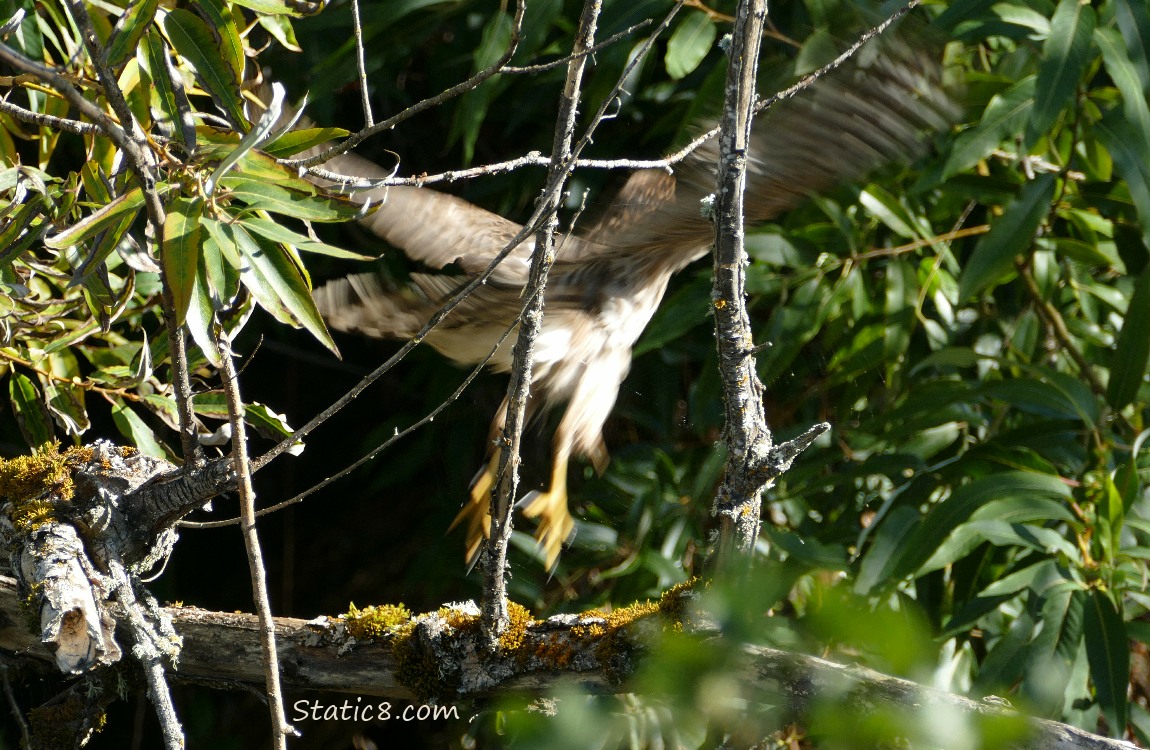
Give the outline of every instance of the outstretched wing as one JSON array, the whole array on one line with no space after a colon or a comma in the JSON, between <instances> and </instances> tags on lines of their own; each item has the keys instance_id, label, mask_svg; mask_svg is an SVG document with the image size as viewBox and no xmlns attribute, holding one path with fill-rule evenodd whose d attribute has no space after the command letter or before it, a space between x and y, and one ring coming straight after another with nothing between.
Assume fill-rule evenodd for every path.
<instances>
[{"instance_id":1,"label":"outstretched wing","mask_svg":"<svg viewBox=\"0 0 1150 750\"><path fill-rule=\"evenodd\" d=\"M874 40L844 67L815 82L810 88L779 102L757 117L753 126L745 199L745 219L750 223L771 220L803 203L808 197L862 177L886 163L912 161L927 152L930 135L950 126L958 114L953 88L944 85L942 68L935 55L895 35L890 41ZM621 191L620 198L588 234L589 242L579 247L585 256L601 253L662 253L674 271L705 252L713 239L713 226L701 213L700 201L714 191L719 145L714 137L674 168L674 177L650 169L634 173Z\"/></svg>"}]
</instances>

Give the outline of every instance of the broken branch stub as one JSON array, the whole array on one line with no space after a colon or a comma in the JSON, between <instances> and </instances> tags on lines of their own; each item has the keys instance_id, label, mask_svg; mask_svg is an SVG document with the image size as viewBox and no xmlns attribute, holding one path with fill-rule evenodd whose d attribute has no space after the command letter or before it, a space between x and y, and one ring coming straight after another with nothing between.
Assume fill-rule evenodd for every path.
<instances>
[{"instance_id":1,"label":"broken branch stub","mask_svg":"<svg viewBox=\"0 0 1150 750\"><path fill-rule=\"evenodd\" d=\"M94 666L117 662L123 652L115 640L115 622L109 610L110 602L124 603L123 583L109 575L121 560L135 576L146 573L168 557L178 536L173 526L179 518L235 484L226 463L215 462L185 474L169 462L100 440L93 444L60 451L57 445L47 445L34 454L0 462L0 537L35 618L41 641L53 653L58 667L65 673L80 673Z\"/></svg>"}]
</instances>

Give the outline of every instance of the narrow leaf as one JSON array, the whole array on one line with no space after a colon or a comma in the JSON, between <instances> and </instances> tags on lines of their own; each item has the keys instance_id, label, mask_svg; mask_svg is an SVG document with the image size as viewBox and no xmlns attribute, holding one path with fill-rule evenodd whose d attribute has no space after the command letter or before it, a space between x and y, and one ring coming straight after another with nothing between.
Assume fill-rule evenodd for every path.
<instances>
[{"instance_id":1,"label":"narrow leaf","mask_svg":"<svg viewBox=\"0 0 1150 750\"><path fill-rule=\"evenodd\" d=\"M1125 733L1127 718L1127 688L1130 671L1130 657L1127 645L1127 635L1123 619L1106 592L1094 588L1089 594L1085 607L1084 618L1084 631L1087 657L1098 703L1107 719L1112 737L1120 737Z\"/></svg>"},{"instance_id":2,"label":"narrow leaf","mask_svg":"<svg viewBox=\"0 0 1150 750\"><path fill-rule=\"evenodd\" d=\"M193 198L179 197L171 202L163 229L163 236L161 260L165 276L172 293L175 317L178 326L184 323L196 278L202 240L202 220L204 201L199 197Z\"/></svg>"},{"instance_id":3,"label":"narrow leaf","mask_svg":"<svg viewBox=\"0 0 1150 750\"><path fill-rule=\"evenodd\" d=\"M62 249L80 244L97 233L126 217L135 215L144 204L143 191L137 187L130 190L62 232L46 238L44 242L45 246L55 249Z\"/></svg>"},{"instance_id":4,"label":"narrow leaf","mask_svg":"<svg viewBox=\"0 0 1150 750\"><path fill-rule=\"evenodd\" d=\"M1031 112L1027 130L1026 145L1032 145L1049 129L1063 109L1074 101L1082 73L1090 57L1091 39L1096 23L1096 16L1092 7L1077 0L1060 0L1051 22L1051 32L1044 45L1042 61L1039 68L1035 92L1035 106Z\"/></svg>"},{"instance_id":5,"label":"narrow leaf","mask_svg":"<svg viewBox=\"0 0 1150 750\"><path fill-rule=\"evenodd\" d=\"M278 318L304 327L329 349L338 356L338 350L319 313L306 282L293 261L283 249L270 241L254 237L239 223L229 226L237 248L247 263L241 269L241 280L261 305Z\"/></svg>"},{"instance_id":6,"label":"narrow leaf","mask_svg":"<svg viewBox=\"0 0 1150 750\"><path fill-rule=\"evenodd\" d=\"M157 458L168 460L173 458L170 452L156 436L151 428L127 405L121 401L113 405L112 412L113 421L120 433L130 441L132 445L144 454Z\"/></svg>"},{"instance_id":7,"label":"narrow leaf","mask_svg":"<svg viewBox=\"0 0 1150 750\"><path fill-rule=\"evenodd\" d=\"M344 221L358 216L363 208L347 200L329 196L309 194L239 175L224 177L219 186L227 190L230 197L241 201L251 209L260 209L304 220L327 222Z\"/></svg>"},{"instance_id":8,"label":"narrow leaf","mask_svg":"<svg viewBox=\"0 0 1150 750\"><path fill-rule=\"evenodd\" d=\"M290 246L302 251L315 253L333 257L357 260L374 260L376 256L369 256L353 252L315 240L292 230L270 219L259 217L250 217L245 220L244 225L248 229L276 242Z\"/></svg>"},{"instance_id":9,"label":"narrow leaf","mask_svg":"<svg viewBox=\"0 0 1150 750\"><path fill-rule=\"evenodd\" d=\"M1134 401L1144 380L1150 358L1150 264L1136 278L1133 292L1126 312L1110 366L1110 374L1106 395L1108 403L1115 409L1122 409Z\"/></svg>"},{"instance_id":10,"label":"narrow leaf","mask_svg":"<svg viewBox=\"0 0 1150 750\"><path fill-rule=\"evenodd\" d=\"M40 396L39 390L33 381L22 373L14 372L9 375L9 397L18 426L28 446L35 449L53 440L54 433L50 417Z\"/></svg>"},{"instance_id":11,"label":"narrow leaf","mask_svg":"<svg viewBox=\"0 0 1150 750\"><path fill-rule=\"evenodd\" d=\"M668 40L665 61L667 73L672 79L679 80L693 72L703 60L713 45L717 32L715 24L706 13L697 10L686 13Z\"/></svg>"},{"instance_id":12,"label":"narrow leaf","mask_svg":"<svg viewBox=\"0 0 1150 750\"><path fill-rule=\"evenodd\" d=\"M107 57L108 64L115 68L127 59L136 53L137 47L144 34L154 17L159 4L159 0L137 0L126 11L120 22L118 31L108 48Z\"/></svg>"},{"instance_id":13,"label":"narrow leaf","mask_svg":"<svg viewBox=\"0 0 1150 750\"><path fill-rule=\"evenodd\" d=\"M312 128L290 131L282 135L263 147L265 152L278 158L288 157L337 138L343 138L351 132L341 128L326 127L324 128Z\"/></svg>"},{"instance_id":14,"label":"narrow leaf","mask_svg":"<svg viewBox=\"0 0 1150 750\"><path fill-rule=\"evenodd\" d=\"M170 11L162 17L161 24L174 49L193 66L199 81L218 106L230 115L235 123L246 123L238 83L229 65L221 54L216 39L206 24L192 12L178 8Z\"/></svg>"},{"instance_id":15,"label":"narrow leaf","mask_svg":"<svg viewBox=\"0 0 1150 750\"><path fill-rule=\"evenodd\" d=\"M1042 220L1048 213L1054 194L1056 183L1054 176L1045 173L1026 185L1019 196L994 223L989 231L979 242L963 270L959 285L959 298L964 300L973 296L992 284L1012 267L1015 257L1025 252L1030 246Z\"/></svg>"}]
</instances>

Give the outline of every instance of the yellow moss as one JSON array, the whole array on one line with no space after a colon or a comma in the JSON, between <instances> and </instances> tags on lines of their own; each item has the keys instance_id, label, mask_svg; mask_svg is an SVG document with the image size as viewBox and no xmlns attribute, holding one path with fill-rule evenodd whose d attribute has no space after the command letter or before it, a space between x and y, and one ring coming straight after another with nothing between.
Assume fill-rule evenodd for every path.
<instances>
[{"instance_id":1,"label":"yellow moss","mask_svg":"<svg viewBox=\"0 0 1150 750\"><path fill-rule=\"evenodd\" d=\"M372 605L360 610L352 602L345 617L348 634L358 639L369 639L378 638L409 622L411 618L411 613L402 603L395 605Z\"/></svg>"},{"instance_id":2,"label":"yellow moss","mask_svg":"<svg viewBox=\"0 0 1150 750\"><path fill-rule=\"evenodd\" d=\"M74 469L92 459L93 452L90 447L74 446L61 453L59 442L54 442L44 446L36 453L5 460L0 458L0 497L6 497L11 503L10 519L17 530L27 533L54 518L54 505L58 502L71 500L75 490L72 474Z\"/></svg>"},{"instance_id":3,"label":"yellow moss","mask_svg":"<svg viewBox=\"0 0 1150 750\"><path fill-rule=\"evenodd\" d=\"M479 617L478 613L471 613L456 607L445 607L440 608L437 613L450 627L456 630L465 631L474 629L478 627Z\"/></svg>"},{"instance_id":4,"label":"yellow moss","mask_svg":"<svg viewBox=\"0 0 1150 750\"><path fill-rule=\"evenodd\" d=\"M659 610L672 624L675 629L681 629L687 597L701 580L696 576L685 582L672 586L661 595L659 603Z\"/></svg>"},{"instance_id":5,"label":"yellow moss","mask_svg":"<svg viewBox=\"0 0 1150 750\"><path fill-rule=\"evenodd\" d=\"M523 646L528 628L534 621L528 609L514 602L508 602L509 625L499 639L501 649L506 653L516 653Z\"/></svg>"}]
</instances>

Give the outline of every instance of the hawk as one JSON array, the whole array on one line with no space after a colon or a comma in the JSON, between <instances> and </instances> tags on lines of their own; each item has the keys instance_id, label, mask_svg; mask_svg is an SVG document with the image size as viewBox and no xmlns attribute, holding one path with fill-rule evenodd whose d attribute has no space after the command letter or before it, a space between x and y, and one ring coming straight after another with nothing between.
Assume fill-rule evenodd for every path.
<instances>
[{"instance_id":1,"label":"hawk","mask_svg":"<svg viewBox=\"0 0 1150 750\"><path fill-rule=\"evenodd\" d=\"M542 328L534 350L529 415L567 404L553 438L550 487L527 495L519 505L526 517L539 518L536 537L550 569L575 526L567 504L566 476L571 456L587 457L601 473L609 459L601 431L630 367L632 349L660 303L671 277L710 251L714 230L699 203L714 191L718 147L713 138L669 172L649 169L634 172L594 227L559 238L545 298ZM765 111L754 124L748 164L745 210L747 222L768 221L801 204L808 196L860 178L887 162L912 160L926 152L928 135L948 127L956 117L954 100L943 83L941 66L932 54L896 38L896 42L864 46L849 66L817 80L811 87ZM389 245L432 270L451 266L452 274L414 273L407 288L393 289L372 274L358 274L330 282L315 292L316 302L331 328L382 338L409 339L457 292L484 269L521 229L521 225L453 196L418 187L392 187L358 194L381 206L361 223ZM474 292L426 336L426 342L447 357L465 366L483 361L522 309L534 237L517 247ZM489 529L488 506L497 457L492 446L490 459L473 480L468 501L453 523L467 525L467 559L473 562ZM352 154L328 162L331 169L368 178L388 177L387 170ZM510 371L514 331L488 363L493 370ZM490 425L493 439L505 424L506 398Z\"/></svg>"}]
</instances>

